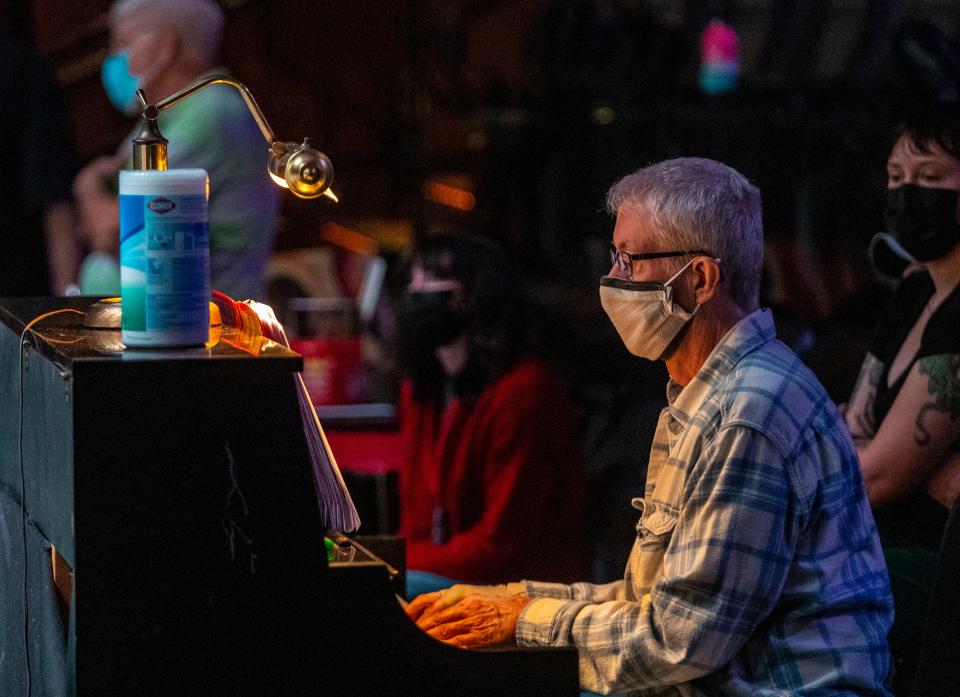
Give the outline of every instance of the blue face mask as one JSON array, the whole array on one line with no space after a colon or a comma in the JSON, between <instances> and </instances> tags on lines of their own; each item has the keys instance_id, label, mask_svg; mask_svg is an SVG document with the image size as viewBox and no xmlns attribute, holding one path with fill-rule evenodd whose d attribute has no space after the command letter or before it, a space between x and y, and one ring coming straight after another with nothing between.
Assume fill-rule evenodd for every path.
<instances>
[{"instance_id":1,"label":"blue face mask","mask_svg":"<svg viewBox=\"0 0 960 697\"><path fill-rule=\"evenodd\" d=\"M101 70L101 79L107 95L112 104L123 113L130 115L136 114L137 108L136 90L140 87L140 79L129 72L129 51L122 51L110 55L104 60Z\"/></svg>"}]
</instances>

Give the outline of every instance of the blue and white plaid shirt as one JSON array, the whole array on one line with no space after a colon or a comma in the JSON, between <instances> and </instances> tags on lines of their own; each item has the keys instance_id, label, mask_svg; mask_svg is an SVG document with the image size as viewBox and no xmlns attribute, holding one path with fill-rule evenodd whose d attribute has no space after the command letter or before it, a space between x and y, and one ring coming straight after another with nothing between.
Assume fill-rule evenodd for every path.
<instances>
[{"instance_id":1,"label":"blue and white plaid shirt","mask_svg":"<svg viewBox=\"0 0 960 697\"><path fill-rule=\"evenodd\" d=\"M640 695L890 695L884 684L891 662L886 638L894 615L888 577L855 451L842 418L817 379L785 345L776 339L771 312L759 309L730 330L686 388L668 383L668 404L660 416L650 456L645 495L632 502L642 513L624 579L607 585L526 582L527 593L535 599L522 612L516 635L520 646L575 646L579 649L581 686L597 692L625 691Z\"/></svg>"}]
</instances>

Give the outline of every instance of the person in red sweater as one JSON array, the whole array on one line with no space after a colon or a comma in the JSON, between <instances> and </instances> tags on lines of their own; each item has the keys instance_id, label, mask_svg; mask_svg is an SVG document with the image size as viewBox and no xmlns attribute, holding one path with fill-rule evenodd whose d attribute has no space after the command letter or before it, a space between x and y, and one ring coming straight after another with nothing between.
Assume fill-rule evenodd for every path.
<instances>
[{"instance_id":1,"label":"person in red sweater","mask_svg":"<svg viewBox=\"0 0 960 697\"><path fill-rule=\"evenodd\" d=\"M425 239L410 255L408 281L398 311L401 361L405 374L400 396L401 460L399 471L400 535L407 539L408 597L445 587L457 581L490 583L521 577L574 580L590 571L583 529L586 479L577 414L562 384L546 364L531 351L529 313L519 278L504 253L489 240L460 231Z\"/></svg>"}]
</instances>

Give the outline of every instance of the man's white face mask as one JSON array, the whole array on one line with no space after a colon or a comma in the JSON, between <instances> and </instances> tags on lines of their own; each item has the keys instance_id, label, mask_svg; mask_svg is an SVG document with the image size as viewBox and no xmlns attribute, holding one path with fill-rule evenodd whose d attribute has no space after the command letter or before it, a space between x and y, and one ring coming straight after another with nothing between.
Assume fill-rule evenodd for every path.
<instances>
[{"instance_id":1,"label":"man's white face mask","mask_svg":"<svg viewBox=\"0 0 960 697\"><path fill-rule=\"evenodd\" d=\"M607 276L600 280L600 297L602 306L629 351L634 355L651 360L660 360L680 332L693 317L700 307L699 303L690 313L674 301L672 282L694 262L693 258L665 282L633 282Z\"/></svg>"}]
</instances>

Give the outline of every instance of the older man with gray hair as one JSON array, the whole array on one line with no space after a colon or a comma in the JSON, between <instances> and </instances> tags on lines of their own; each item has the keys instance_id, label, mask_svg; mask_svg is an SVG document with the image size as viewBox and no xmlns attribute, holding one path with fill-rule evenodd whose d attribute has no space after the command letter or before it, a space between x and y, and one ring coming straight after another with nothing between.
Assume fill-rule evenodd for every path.
<instances>
[{"instance_id":1,"label":"older man with gray hair","mask_svg":"<svg viewBox=\"0 0 960 697\"><path fill-rule=\"evenodd\" d=\"M640 512L636 539L623 579L609 584L522 582L495 587L456 587L415 599L406 610L431 636L459 646L474 647L508 642L526 646L575 646L579 651L581 684L586 690L649 695L890 695L885 683L891 662L886 639L893 615L887 574L854 449L838 411L816 378L776 337L771 312L758 307L763 242L759 191L735 170L709 159L681 158L648 166L615 183L608 195L608 209L616 216L609 274L600 280L601 303L631 354L665 362L670 376L667 407L661 413L649 458L646 491L631 502Z\"/></svg>"},{"instance_id":2,"label":"older man with gray hair","mask_svg":"<svg viewBox=\"0 0 960 697\"><path fill-rule=\"evenodd\" d=\"M211 286L236 298L265 300L266 269L272 249L278 220L279 192L266 175L266 150L261 133L238 92L230 86L213 85L161 113L159 120L160 130L169 141L168 154L170 168L203 168L210 176L209 227ZM116 108L132 116L138 112L137 88L143 89L149 100L154 103L204 77L229 72L218 66L224 27L223 12L214 0L117 0L110 9L110 53L102 65L102 79L107 96ZM114 294L119 292L119 268L115 258L119 236L116 184L117 170L129 164L131 133L114 155L95 159L75 178L74 193L87 243L93 252L80 269L80 289L86 294Z\"/></svg>"}]
</instances>

